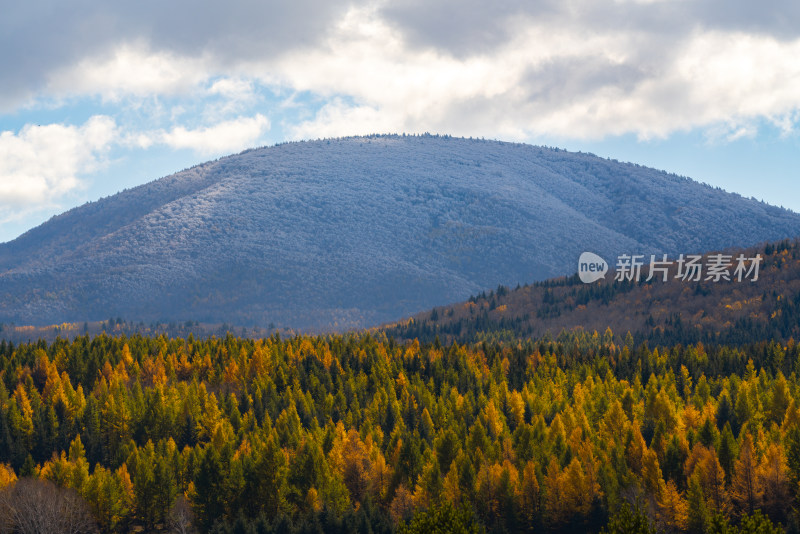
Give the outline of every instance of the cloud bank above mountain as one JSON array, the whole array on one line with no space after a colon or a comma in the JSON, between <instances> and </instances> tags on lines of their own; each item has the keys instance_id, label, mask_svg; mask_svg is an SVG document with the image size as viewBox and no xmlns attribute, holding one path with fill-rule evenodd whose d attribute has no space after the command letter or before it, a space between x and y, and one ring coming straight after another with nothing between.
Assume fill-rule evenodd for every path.
<instances>
[{"instance_id":1,"label":"cloud bank above mountain","mask_svg":"<svg viewBox=\"0 0 800 534\"><path fill-rule=\"evenodd\" d=\"M211 91L208 80L250 78L263 85L330 95L348 95L350 112L371 108L389 116L396 129L473 129L510 137L549 132L592 137L631 131L642 136L663 136L680 129L766 117L793 129L800 98L800 6L791 2L772 2L767 6L743 2L698 1L534 2L351 2L233 3L198 8L194 2L176 1L165 10L162 5L86 2L68 6L38 1L15 6L1 24L0 43L7 52L0 61L5 76L0 102L8 110L38 99L93 95L107 99ZM321 111L299 130L327 130L337 118L346 124L349 115Z\"/></svg>"}]
</instances>

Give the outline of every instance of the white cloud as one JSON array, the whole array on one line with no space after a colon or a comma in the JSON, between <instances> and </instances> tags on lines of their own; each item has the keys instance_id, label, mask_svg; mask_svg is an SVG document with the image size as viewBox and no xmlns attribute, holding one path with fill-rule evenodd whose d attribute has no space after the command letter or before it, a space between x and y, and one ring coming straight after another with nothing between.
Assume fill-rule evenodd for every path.
<instances>
[{"instance_id":1,"label":"white cloud","mask_svg":"<svg viewBox=\"0 0 800 534\"><path fill-rule=\"evenodd\" d=\"M400 116L393 116L386 112L367 106L350 106L337 98L326 104L320 109L313 120L304 121L289 128L289 137L296 140L322 138L353 135L362 135L372 133L399 132L403 130L404 118Z\"/></svg>"},{"instance_id":2,"label":"white cloud","mask_svg":"<svg viewBox=\"0 0 800 534\"><path fill-rule=\"evenodd\" d=\"M693 113L702 113L700 120L708 121L723 120L732 116L752 117L757 116L768 116L785 113L800 106L800 40L782 41L770 36L752 35L739 32L704 32L695 34L674 64L674 72L684 83L690 102L696 104Z\"/></svg>"},{"instance_id":3,"label":"white cloud","mask_svg":"<svg viewBox=\"0 0 800 534\"><path fill-rule=\"evenodd\" d=\"M800 121L800 110L792 110L791 112L780 114L776 116L769 117L770 123L781 131L781 136L785 138L793 134L794 133L796 126Z\"/></svg>"},{"instance_id":4,"label":"white cloud","mask_svg":"<svg viewBox=\"0 0 800 534\"><path fill-rule=\"evenodd\" d=\"M758 133L758 125L753 121L727 121L729 122L715 124L705 130L704 135L707 142L711 145L716 145L733 142L742 139L751 139L756 137Z\"/></svg>"},{"instance_id":5,"label":"white cloud","mask_svg":"<svg viewBox=\"0 0 800 534\"><path fill-rule=\"evenodd\" d=\"M341 101L334 100L318 112L318 127L310 123L301 124L295 131L326 132L335 135L353 132L355 121L367 128L366 132L374 132L386 127L394 131L403 130L444 129L452 118L452 113L476 98L489 99L502 96L518 77L515 54L503 58L478 56L462 59L432 49L412 50L407 47L401 34L376 17L374 11L353 9L339 25L325 46L310 50L297 50L277 60L266 83L281 83L300 91L309 91L328 96L347 95L354 98L355 103L349 111Z\"/></svg>"},{"instance_id":6,"label":"white cloud","mask_svg":"<svg viewBox=\"0 0 800 534\"><path fill-rule=\"evenodd\" d=\"M461 10L453 0L424 3L412 1L355 3L346 12L335 9L325 18L314 16L314 39L305 27L289 32L283 46L277 47L255 19L270 10L244 18L243 14L200 9L196 23L209 31L208 42L195 32L175 39L151 32L146 20L138 34L129 29L115 41L109 37L103 54L84 55L43 74L49 80L39 97L98 95L115 102L125 97L156 100L164 94L183 100L171 110L193 112L206 123L221 123L233 116L254 114L259 101L257 81L275 91L309 93L327 99L313 120L299 119L287 128L291 135L335 135L386 130L429 131L520 139L531 137L594 138L633 133L641 138L664 137L674 132L766 118L791 129L784 119L800 108L800 37L782 22L757 11L713 18L696 2L629 0L604 3L578 0L566 7L559 2L524 3L510 2L489 6L469 0ZM222 25L234 19L249 29L232 35ZM787 10L790 20L799 15Z\"/></svg>"},{"instance_id":7,"label":"white cloud","mask_svg":"<svg viewBox=\"0 0 800 534\"><path fill-rule=\"evenodd\" d=\"M207 90L207 95L212 98L210 102L206 102L203 115L206 122L218 122L229 116L245 112L257 103L258 97L253 81L239 77L225 77L215 80Z\"/></svg>"},{"instance_id":8,"label":"white cloud","mask_svg":"<svg viewBox=\"0 0 800 534\"><path fill-rule=\"evenodd\" d=\"M142 44L134 45L122 43L105 54L88 56L75 64L65 66L53 72L49 78L47 93L59 96L88 95L101 95L105 100L115 101L129 95L142 97L190 92L211 75L211 61L203 57L181 56L171 52L150 50L148 46Z\"/></svg>"},{"instance_id":9,"label":"white cloud","mask_svg":"<svg viewBox=\"0 0 800 534\"><path fill-rule=\"evenodd\" d=\"M347 2L336 0L294 0L290 2L253 2L249 0L232 0L224 3L187 0L172 0L167 4L146 0L139 2L105 2L95 1L64 3L34 0L29 2L3 2L0 20L0 66L3 82L0 86L0 109L11 110L33 98L53 98L52 91L86 91L92 95L96 94L92 82L98 83L102 90L125 95L131 90L144 92L166 87L173 92L197 75L204 80L224 74L222 66L235 65L244 59L271 57L300 43L307 45L324 35L329 21L338 19ZM215 66L213 73L206 70Z\"/></svg>"},{"instance_id":10,"label":"white cloud","mask_svg":"<svg viewBox=\"0 0 800 534\"><path fill-rule=\"evenodd\" d=\"M669 37L633 28L610 31L601 27L588 29L580 20L565 19L558 25L521 17L510 23L508 40L493 47L467 56L456 56L441 48L413 46L399 29L391 25L374 9L353 8L321 46L289 52L264 71L266 83L281 83L296 90L313 92L329 98L345 95L349 100L335 99L322 107L313 120L301 122L292 131L295 136L339 135L380 131L435 131L460 135L484 135L516 139L529 137L594 138L632 133L642 138L665 137L677 131L733 125L731 140L753 134L748 125L756 119L790 116L800 105L800 39L786 40L763 34L724 30L701 30Z\"/></svg>"},{"instance_id":11,"label":"white cloud","mask_svg":"<svg viewBox=\"0 0 800 534\"><path fill-rule=\"evenodd\" d=\"M188 129L182 126L175 127L168 132L161 132L156 135L158 141L163 143L174 149L190 149L205 155L218 154L224 154L255 146L260 138L270 127L270 122L265 116L258 114L253 117L243 117L218 123L211 126L200 127L195 129Z\"/></svg>"},{"instance_id":12,"label":"white cloud","mask_svg":"<svg viewBox=\"0 0 800 534\"><path fill-rule=\"evenodd\" d=\"M238 101L252 101L255 97L253 84L251 81L239 78L222 78L215 81L208 90L209 94L220 95L228 99Z\"/></svg>"},{"instance_id":13,"label":"white cloud","mask_svg":"<svg viewBox=\"0 0 800 534\"><path fill-rule=\"evenodd\" d=\"M94 171L103 164L103 157L118 135L115 121L108 116L94 116L80 127L57 124L44 125L27 125L17 133L6 131L0 133L0 205L10 218L24 211L57 204L63 196L82 187L80 176Z\"/></svg>"}]
</instances>

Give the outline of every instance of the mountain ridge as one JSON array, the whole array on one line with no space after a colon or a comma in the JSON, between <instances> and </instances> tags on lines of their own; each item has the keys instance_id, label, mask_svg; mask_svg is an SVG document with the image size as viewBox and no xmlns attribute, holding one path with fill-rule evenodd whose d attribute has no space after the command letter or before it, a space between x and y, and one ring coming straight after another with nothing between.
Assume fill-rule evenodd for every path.
<instances>
[{"instance_id":1,"label":"mountain ridge","mask_svg":"<svg viewBox=\"0 0 800 534\"><path fill-rule=\"evenodd\" d=\"M800 234L800 215L661 171L586 154L529 145L448 137L391 135L307 141L260 148L208 162L69 211L0 246L0 322L43 324L121 316L137 320L190 319L212 322L337 329L376 325L501 284L535 281L570 272L581 250L594 250L609 257L621 253L701 252L728 246L743 246Z\"/></svg>"}]
</instances>

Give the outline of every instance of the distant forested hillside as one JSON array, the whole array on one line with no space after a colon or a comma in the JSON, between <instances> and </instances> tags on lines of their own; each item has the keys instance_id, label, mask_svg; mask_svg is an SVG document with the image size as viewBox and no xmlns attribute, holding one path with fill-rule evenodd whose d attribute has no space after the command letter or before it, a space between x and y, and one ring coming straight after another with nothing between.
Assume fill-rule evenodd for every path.
<instances>
[{"instance_id":1,"label":"distant forested hillside","mask_svg":"<svg viewBox=\"0 0 800 534\"><path fill-rule=\"evenodd\" d=\"M574 272L579 254L587 249L602 255L703 252L731 246L746 246L800 235L800 215L657 170L580 153L513 143L433 136L373 136L285 144L222 158L68 211L0 247L0 324L41 325L103 321L116 316L137 323L198 321L202 323L331 331L377 325L451 302L458 302L491 287L538 281Z\"/></svg>"},{"instance_id":2,"label":"distant forested hillside","mask_svg":"<svg viewBox=\"0 0 800 534\"><path fill-rule=\"evenodd\" d=\"M608 327L617 332L631 332L636 342L647 341L651 346L695 343L740 345L759 341L800 339L800 240L784 240L756 248L727 250L724 254L733 258L741 254L748 258L762 256L757 281L705 280L705 273L698 282L676 278L677 263L671 266L666 283L659 274L647 283L649 267L644 265L640 282L615 281L615 272L608 273L605 279L592 284L582 284L577 275L550 280L511 289L504 286L474 296L465 302L435 308L384 328L386 333L399 339L418 339L431 342L438 336L443 341L473 342L483 340L511 340L530 337L557 336L561 331L576 328L602 333ZM715 253L707 252L700 263L706 264Z\"/></svg>"},{"instance_id":3,"label":"distant forested hillside","mask_svg":"<svg viewBox=\"0 0 800 534\"><path fill-rule=\"evenodd\" d=\"M692 345L651 348L608 330L598 335L581 332L563 335L557 340L468 346L393 342L384 336L270 338L256 341L229 337L207 340L107 336L13 346L0 341L0 530L10 531L31 516L48 523L51 532L64 532L67 519L83 525L70 532L90 532L95 524L102 532L151 531L235 533L364 532L479 532L654 532L778 532L777 524L796 530L800 463L800 346L767 341L740 347Z\"/></svg>"}]
</instances>

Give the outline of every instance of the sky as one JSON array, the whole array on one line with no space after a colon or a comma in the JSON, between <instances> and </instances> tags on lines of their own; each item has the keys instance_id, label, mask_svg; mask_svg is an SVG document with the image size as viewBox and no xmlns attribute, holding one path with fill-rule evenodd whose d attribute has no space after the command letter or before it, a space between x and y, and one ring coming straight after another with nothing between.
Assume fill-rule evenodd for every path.
<instances>
[{"instance_id":1,"label":"sky","mask_svg":"<svg viewBox=\"0 0 800 534\"><path fill-rule=\"evenodd\" d=\"M41 0L0 2L0 242L8 241L65 210L230 153L285 141L377 133L436 133L555 146L655 167L800 212L800 3L792 0L754 2L738 0L562 0L528 1L424 0L362 1L319 0L211 2L200 0L118 2Z\"/></svg>"}]
</instances>

